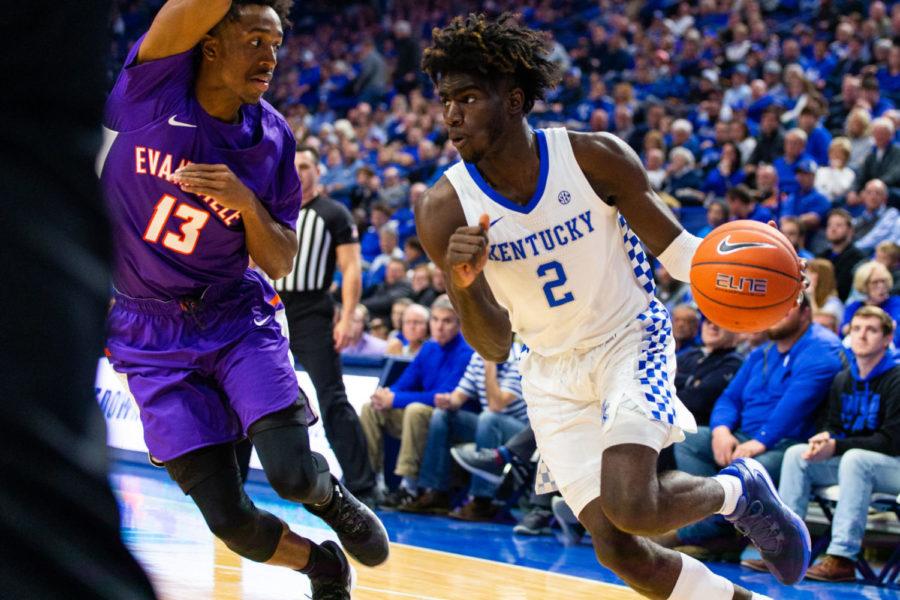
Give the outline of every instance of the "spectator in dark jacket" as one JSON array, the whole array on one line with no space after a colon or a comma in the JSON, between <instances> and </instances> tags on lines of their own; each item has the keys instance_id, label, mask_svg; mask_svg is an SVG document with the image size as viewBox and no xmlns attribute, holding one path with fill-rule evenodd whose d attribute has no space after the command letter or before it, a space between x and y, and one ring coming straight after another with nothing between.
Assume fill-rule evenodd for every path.
<instances>
[{"instance_id":1,"label":"spectator in dark jacket","mask_svg":"<svg viewBox=\"0 0 900 600\"><path fill-rule=\"evenodd\" d=\"M743 359L735 350L738 339L738 334L722 328L705 318L701 327L702 346L688 349L678 355L675 385L678 396L694 416L698 425L708 426L714 403L726 388L742 364Z\"/></svg>"},{"instance_id":2,"label":"spectator in dark jacket","mask_svg":"<svg viewBox=\"0 0 900 600\"><path fill-rule=\"evenodd\" d=\"M848 193L847 200L848 204L858 204L857 196L871 179L880 179L888 188L892 199L898 196L898 191L892 188L900 188L900 146L894 143L895 129L893 122L887 118L879 118L872 122L872 135L875 145L865 159L855 182L855 191Z\"/></svg>"},{"instance_id":3,"label":"spectator in dark jacket","mask_svg":"<svg viewBox=\"0 0 900 600\"><path fill-rule=\"evenodd\" d=\"M779 109L773 106L764 111L760 123L760 132L757 138L757 143L747 162L745 169L748 173L753 171L759 163L771 164L784 153L784 139L780 128Z\"/></svg>"},{"instance_id":4,"label":"spectator in dark jacket","mask_svg":"<svg viewBox=\"0 0 900 600\"><path fill-rule=\"evenodd\" d=\"M830 211L827 218L825 234L830 247L820 253L817 257L829 260L834 266L839 298L842 302L846 301L853 285L853 273L857 264L865 259L865 255L853 245L852 241L854 232L852 216L845 209L837 208Z\"/></svg>"},{"instance_id":5,"label":"spectator in dark jacket","mask_svg":"<svg viewBox=\"0 0 900 600\"><path fill-rule=\"evenodd\" d=\"M383 282L375 287L361 302L369 311L372 316L384 319L389 319L393 302L402 297L408 297L411 293L411 286L406 277L406 263L401 259L391 258L385 270L385 277Z\"/></svg>"},{"instance_id":6,"label":"spectator in dark jacket","mask_svg":"<svg viewBox=\"0 0 900 600\"><path fill-rule=\"evenodd\" d=\"M855 581L855 562L860 552L870 498L873 492L900 494L900 366L894 353L889 349L895 325L891 317L878 307L866 307L854 314L850 330L850 342L855 358L834 380L830 390L827 417L824 430L811 437L807 444L792 446L785 454L779 491L785 503L801 516L805 516L811 487L839 484L840 493L831 528L832 539L824 557L809 569L807 578L826 581Z\"/></svg>"}]
</instances>

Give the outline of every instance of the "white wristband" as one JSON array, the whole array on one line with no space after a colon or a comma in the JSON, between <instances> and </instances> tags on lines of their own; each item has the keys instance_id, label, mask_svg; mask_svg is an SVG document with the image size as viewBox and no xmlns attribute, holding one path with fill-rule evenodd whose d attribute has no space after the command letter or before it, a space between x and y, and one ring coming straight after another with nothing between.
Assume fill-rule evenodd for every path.
<instances>
[{"instance_id":1,"label":"white wristband","mask_svg":"<svg viewBox=\"0 0 900 600\"><path fill-rule=\"evenodd\" d=\"M702 239L691 234L685 228L658 257L659 260L672 277L678 280L686 282L690 282L690 274L691 262L694 254L702 241Z\"/></svg>"}]
</instances>

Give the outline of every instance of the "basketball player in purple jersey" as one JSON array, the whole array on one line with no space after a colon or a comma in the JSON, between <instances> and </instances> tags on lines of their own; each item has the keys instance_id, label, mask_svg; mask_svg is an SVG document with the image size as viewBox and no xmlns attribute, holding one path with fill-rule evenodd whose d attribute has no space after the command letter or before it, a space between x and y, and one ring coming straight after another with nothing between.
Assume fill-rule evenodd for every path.
<instances>
[{"instance_id":1,"label":"basketball player in purple jersey","mask_svg":"<svg viewBox=\"0 0 900 600\"><path fill-rule=\"evenodd\" d=\"M109 316L109 356L115 369L124 374L139 406L147 447L199 508L212 532L240 555L255 561L287 566L309 575L315 600L348 598L353 573L338 545L331 541L318 545L292 532L282 520L256 508L243 491L233 446L246 435L252 439L271 485L282 497L303 503L336 531L345 549L364 565L375 566L388 558L388 540L381 522L331 475L324 457L310 450L307 427L312 416L289 361L288 342L274 316L284 307L264 278L248 268L248 256L274 279L287 275L298 247L295 226L301 202L300 182L293 165L295 142L288 124L262 97L271 80L292 0L169 0L133 48L106 104L104 152L100 153L101 182L112 219L115 244L115 303Z\"/></svg>"}]
</instances>

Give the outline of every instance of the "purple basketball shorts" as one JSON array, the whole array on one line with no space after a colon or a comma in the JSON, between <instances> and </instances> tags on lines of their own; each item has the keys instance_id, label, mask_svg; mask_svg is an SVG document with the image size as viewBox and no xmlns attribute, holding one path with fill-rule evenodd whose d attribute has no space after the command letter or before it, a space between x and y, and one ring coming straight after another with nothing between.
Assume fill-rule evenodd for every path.
<instances>
[{"instance_id":1,"label":"purple basketball shorts","mask_svg":"<svg viewBox=\"0 0 900 600\"><path fill-rule=\"evenodd\" d=\"M200 297L163 301L130 298L119 293L108 318L108 355L113 368L127 377L128 385L139 407L145 441L154 459L166 461L202 447L238 440L245 435L249 426L262 417L295 404L301 396L289 353L289 342L276 317L277 312L285 310L279 297L259 274L249 269L241 280L208 287ZM307 421L312 424L316 417L306 405Z\"/></svg>"}]
</instances>

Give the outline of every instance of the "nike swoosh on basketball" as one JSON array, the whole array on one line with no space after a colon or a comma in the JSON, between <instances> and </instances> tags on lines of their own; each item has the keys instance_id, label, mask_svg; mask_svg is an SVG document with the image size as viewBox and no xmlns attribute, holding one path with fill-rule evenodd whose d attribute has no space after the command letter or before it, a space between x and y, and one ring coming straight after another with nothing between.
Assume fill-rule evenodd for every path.
<instances>
[{"instance_id":1,"label":"nike swoosh on basketball","mask_svg":"<svg viewBox=\"0 0 900 600\"><path fill-rule=\"evenodd\" d=\"M498 222L502 219L503 219L505 215L503 216L501 216L494 220L490 222L490 226L492 227Z\"/></svg>"},{"instance_id":2,"label":"nike swoosh on basketball","mask_svg":"<svg viewBox=\"0 0 900 600\"><path fill-rule=\"evenodd\" d=\"M187 123L181 122L176 119L177 115L173 115L168 119L168 124L172 126L183 127L194 128L198 127L196 125Z\"/></svg>"},{"instance_id":3,"label":"nike swoosh on basketball","mask_svg":"<svg viewBox=\"0 0 900 600\"><path fill-rule=\"evenodd\" d=\"M269 322L273 316L269 315L262 318L257 317L253 319L254 324L258 326L262 326Z\"/></svg>"},{"instance_id":4,"label":"nike swoosh on basketball","mask_svg":"<svg viewBox=\"0 0 900 600\"><path fill-rule=\"evenodd\" d=\"M730 241L730 234L719 243L716 251L721 255L730 254L742 250L752 248L775 248L775 246L771 244L760 242L745 242L732 244Z\"/></svg>"}]
</instances>

